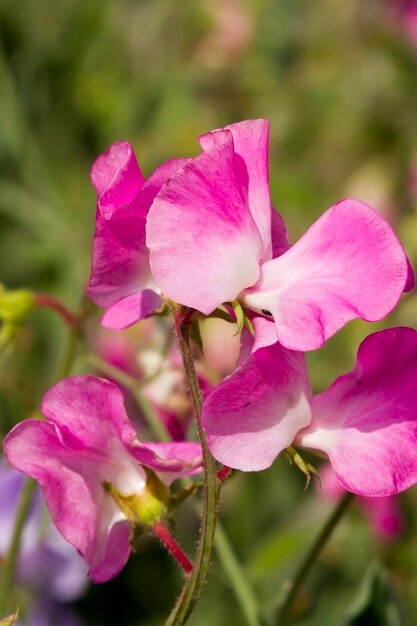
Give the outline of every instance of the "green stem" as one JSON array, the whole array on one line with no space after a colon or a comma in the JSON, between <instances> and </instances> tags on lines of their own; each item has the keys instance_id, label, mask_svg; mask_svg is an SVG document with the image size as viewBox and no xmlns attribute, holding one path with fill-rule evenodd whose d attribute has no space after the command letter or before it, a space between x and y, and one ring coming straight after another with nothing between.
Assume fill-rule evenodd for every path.
<instances>
[{"instance_id":1,"label":"green stem","mask_svg":"<svg viewBox=\"0 0 417 626\"><path fill-rule=\"evenodd\" d=\"M171 441L171 438L163 423L154 412L149 402L140 391L140 384L136 379L125 372L105 361L96 355L89 353L87 360L94 368L106 375L130 390L140 408L142 413L150 428L159 441Z\"/></svg>"},{"instance_id":2,"label":"green stem","mask_svg":"<svg viewBox=\"0 0 417 626\"><path fill-rule=\"evenodd\" d=\"M0 589L0 617L5 615L9 606L19 555L21 538L27 516L29 512L37 482L30 478L24 483L16 516L12 538L10 546L2 568L1 584Z\"/></svg>"},{"instance_id":3,"label":"green stem","mask_svg":"<svg viewBox=\"0 0 417 626\"><path fill-rule=\"evenodd\" d=\"M217 480L215 462L208 448L204 431L201 425L200 416L203 398L187 336L184 334L188 331L182 327L180 310L174 310L177 333L186 377L191 397L193 402L199 438L202 447L204 484L203 497L203 509L201 523L200 535L193 572L185 582L181 595L167 620L165 626L182 626L189 618L204 588L210 565L214 541L219 491L219 484Z\"/></svg>"},{"instance_id":4,"label":"green stem","mask_svg":"<svg viewBox=\"0 0 417 626\"><path fill-rule=\"evenodd\" d=\"M348 492L340 500L322 528L313 544L302 560L292 580L287 583L286 588L286 594L280 604L281 605L278 611L276 622L277 626L286 626L289 612L294 602L303 583L319 556L322 550L332 534L338 523L343 516L354 497L354 494Z\"/></svg>"},{"instance_id":5,"label":"green stem","mask_svg":"<svg viewBox=\"0 0 417 626\"><path fill-rule=\"evenodd\" d=\"M246 620L248 626L260 626L259 611L256 598L251 587L248 583L243 572L228 538L220 522L217 522L217 529L215 539L215 544L216 552L220 562L232 585L235 594Z\"/></svg>"}]
</instances>

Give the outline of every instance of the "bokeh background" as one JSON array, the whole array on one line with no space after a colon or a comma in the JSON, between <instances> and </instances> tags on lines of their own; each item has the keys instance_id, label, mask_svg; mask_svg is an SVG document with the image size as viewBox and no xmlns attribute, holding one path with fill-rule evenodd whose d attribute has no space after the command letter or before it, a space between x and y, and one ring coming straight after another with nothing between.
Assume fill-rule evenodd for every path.
<instances>
[{"instance_id":1,"label":"bokeh background","mask_svg":"<svg viewBox=\"0 0 417 626\"><path fill-rule=\"evenodd\" d=\"M356 196L374 206L393 224L416 268L417 264L417 2L410 0L173 0L24 0L0 0L0 281L10 288L24 287L54 294L76 309L88 278L96 198L87 176L94 158L116 140L125 139L133 144L145 175L166 158L198 154L196 135L241 119L267 117L271 120L270 175L273 202L286 221L293 242L325 210L343 197ZM401 533L385 540L378 536L361 508L353 506L322 555L294 609L294 623L305 626L417 624L417 490L412 489L398 499L403 521ZM223 491L221 518L265 614L276 603L280 590L333 505L313 486L305 493L302 476L282 459L262 474L235 475ZM75 607L83 625L155 626L162 623L181 586L179 571L154 541L146 539L121 576L109 583L90 589ZM67 333L61 321L47 311L34 313L0 364L0 425L3 436L9 427L35 411L46 388L55 381ZM360 340L372 330L398 324L417 327L417 299L413 293L404 297L398 309L381 325L352 323L309 359L315 390L324 389L337 375L351 368ZM196 626L246 625L222 567L215 558L205 595L189 624ZM186 548L193 550L197 521L187 507L178 521Z\"/></svg>"}]
</instances>

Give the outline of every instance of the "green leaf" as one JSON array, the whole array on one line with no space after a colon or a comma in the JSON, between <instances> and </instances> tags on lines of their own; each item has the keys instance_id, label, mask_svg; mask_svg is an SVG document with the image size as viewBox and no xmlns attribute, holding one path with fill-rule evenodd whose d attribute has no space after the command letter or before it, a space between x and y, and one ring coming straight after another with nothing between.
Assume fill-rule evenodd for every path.
<instances>
[{"instance_id":1,"label":"green leaf","mask_svg":"<svg viewBox=\"0 0 417 626\"><path fill-rule=\"evenodd\" d=\"M345 618L344 626L400 626L405 623L389 579L381 564L373 562L366 572L361 582L356 596Z\"/></svg>"}]
</instances>

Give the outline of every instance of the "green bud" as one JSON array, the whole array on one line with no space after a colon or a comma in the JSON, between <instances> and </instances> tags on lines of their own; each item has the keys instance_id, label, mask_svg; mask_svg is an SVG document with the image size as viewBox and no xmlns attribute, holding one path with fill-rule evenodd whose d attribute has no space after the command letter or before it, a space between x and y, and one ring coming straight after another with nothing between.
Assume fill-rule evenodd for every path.
<instances>
[{"instance_id":1,"label":"green bud","mask_svg":"<svg viewBox=\"0 0 417 626\"><path fill-rule=\"evenodd\" d=\"M146 485L142 493L138 494L126 495L120 494L111 483L105 482L103 486L107 493L109 493L120 509L133 524L140 524L151 527L157 522L165 518L168 512L168 505L170 497L170 491L151 469L144 467L147 477Z\"/></svg>"},{"instance_id":2,"label":"green bud","mask_svg":"<svg viewBox=\"0 0 417 626\"><path fill-rule=\"evenodd\" d=\"M4 286L0 284L0 318L4 323L15 324L20 324L35 307L35 297L33 293L28 290L23 289L15 290L7 290Z\"/></svg>"}]
</instances>

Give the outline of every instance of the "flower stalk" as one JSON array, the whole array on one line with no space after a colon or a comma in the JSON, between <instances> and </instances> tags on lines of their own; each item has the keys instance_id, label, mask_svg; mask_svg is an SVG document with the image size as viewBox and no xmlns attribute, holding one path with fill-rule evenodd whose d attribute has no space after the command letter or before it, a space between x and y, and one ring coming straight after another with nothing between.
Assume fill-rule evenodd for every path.
<instances>
[{"instance_id":1,"label":"flower stalk","mask_svg":"<svg viewBox=\"0 0 417 626\"><path fill-rule=\"evenodd\" d=\"M151 528L152 531L183 569L185 574L188 575L193 571L193 565L177 542L175 540L162 521L157 521Z\"/></svg>"},{"instance_id":2,"label":"flower stalk","mask_svg":"<svg viewBox=\"0 0 417 626\"><path fill-rule=\"evenodd\" d=\"M215 461L208 448L204 431L201 425L200 417L203 398L190 346L188 340L188 328L183 324L184 318L180 308L175 308L174 312L176 328L178 338L189 391L193 403L199 439L202 447L204 487L203 492L203 509L201 522L200 535L195 561L195 566L190 576L186 580L180 597L167 620L164 626L182 626L189 618L204 588L208 574L213 550L219 494L219 483L217 478Z\"/></svg>"}]
</instances>

